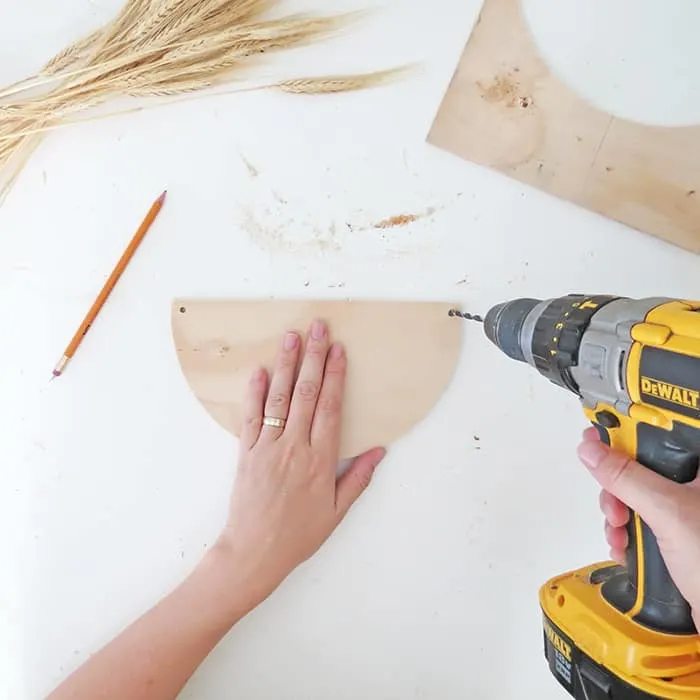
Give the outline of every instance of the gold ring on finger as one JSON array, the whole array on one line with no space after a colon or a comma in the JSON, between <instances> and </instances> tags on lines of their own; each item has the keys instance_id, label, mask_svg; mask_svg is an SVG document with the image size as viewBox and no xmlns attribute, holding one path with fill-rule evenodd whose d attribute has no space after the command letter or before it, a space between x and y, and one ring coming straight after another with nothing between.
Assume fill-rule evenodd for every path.
<instances>
[{"instance_id":1,"label":"gold ring on finger","mask_svg":"<svg viewBox=\"0 0 700 700\"><path fill-rule=\"evenodd\" d=\"M286 425L287 421L285 419L273 417L265 416L263 420L263 426L275 428L280 429L284 429Z\"/></svg>"}]
</instances>

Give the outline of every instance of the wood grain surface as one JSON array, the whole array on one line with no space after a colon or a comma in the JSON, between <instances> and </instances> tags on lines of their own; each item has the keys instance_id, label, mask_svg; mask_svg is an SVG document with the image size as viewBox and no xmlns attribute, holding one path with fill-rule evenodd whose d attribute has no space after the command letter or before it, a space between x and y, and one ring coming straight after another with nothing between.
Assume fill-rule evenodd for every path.
<instances>
[{"instance_id":1,"label":"wood grain surface","mask_svg":"<svg viewBox=\"0 0 700 700\"><path fill-rule=\"evenodd\" d=\"M410 430L430 412L449 384L460 355L463 323L448 317L448 310L454 306L446 303L409 303L370 301L176 300L172 307L172 330L179 362L189 386L207 411L219 424L235 435L240 432L242 403L250 375L260 365L271 369L284 332L292 329L304 334L313 320L319 318L328 322L332 339L345 344L349 361L341 452L343 458L353 457L375 446L387 446Z\"/></svg>"},{"instance_id":2,"label":"wood grain surface","mask_svg":"<svg viewBox=\"0 0 700 700\"><path fill-rule=\"evenodd\" d=\"M519 0L485 0L484 6L432 128L428 141L461 157L496 170L545 191L694 252L700 252L700 127L655 127L619 119L587 103L552 73L540 55L524 19Z\"/></svg>"}]
</instances>

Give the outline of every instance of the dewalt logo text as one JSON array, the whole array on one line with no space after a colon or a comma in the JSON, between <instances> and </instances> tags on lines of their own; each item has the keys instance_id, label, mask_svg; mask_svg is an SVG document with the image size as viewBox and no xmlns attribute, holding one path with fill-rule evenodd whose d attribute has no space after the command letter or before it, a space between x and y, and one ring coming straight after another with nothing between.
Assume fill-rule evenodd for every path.
<instances>
[{"instance_id":1,"label":"dewalt logo text","mask_svg":"<svg viewBox=\"0 0 700 700\"><path fill-rule=\"evenodd\" d=\"M641 390L642 394L659 398L678 405L697 410L700 408L700 392L676 385L664 382L648 377L641 377Z\"/></svg>"},{"instance_id":2,"label":"dewalt logo text","mask_svg":"<svg viewBox=\"0 0 700 700\"><path fill-rule=\"evenodd\" d=\"M562 637L545 621L544 626L545 633L549 641L554 647L567 661L572 662L572 651L571 646L562 639Z\"/></svg>"}]
</instances>

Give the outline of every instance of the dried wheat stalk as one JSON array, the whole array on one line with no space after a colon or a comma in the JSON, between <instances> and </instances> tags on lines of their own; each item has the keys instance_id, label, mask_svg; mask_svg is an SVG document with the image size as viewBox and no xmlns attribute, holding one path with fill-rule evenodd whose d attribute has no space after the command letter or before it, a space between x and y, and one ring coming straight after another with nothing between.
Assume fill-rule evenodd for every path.
<instances>
[{"instance_id":1,"label":"dried wheat stalk","mask_svg":"<svg viewBox=\"0 0 700 700\"><path fill-rule=\"evenodd\" d=\"M266 20L265 15L279 0L128 0L112 22L67 47L49 61L39 74L0 91L0 202L45 133L66 124L86 120L77 114L117 96L126 95L137 97L181 95L249 76L247 70L264 54L302 45L327 35L345 25L350 16L294 15ZM295 94L320 94L356 90L382 84L397 77L396 70L361 75L335 76L286 80L251 87L244 85L232 91L273 87Z\"/></svg>"}]
</instances>

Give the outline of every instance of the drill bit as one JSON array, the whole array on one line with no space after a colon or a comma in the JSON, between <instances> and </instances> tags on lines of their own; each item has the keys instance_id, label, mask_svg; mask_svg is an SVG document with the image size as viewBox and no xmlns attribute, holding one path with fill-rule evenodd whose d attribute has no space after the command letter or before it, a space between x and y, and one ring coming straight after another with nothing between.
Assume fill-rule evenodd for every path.
<instances>
[{"instance_id":1,"label":"drill bit","mask_svg":"<svg viewBox=\"0 0 700 700\"><path fill-rule=\"evenodd\" d=\"M461 312L455 309L449 311L449 317L458 317L463 319L468 320L474 321L479 323L483 323L484 319L479 315L475 315L465 312Z\"/></svg>"}]
</instances>

